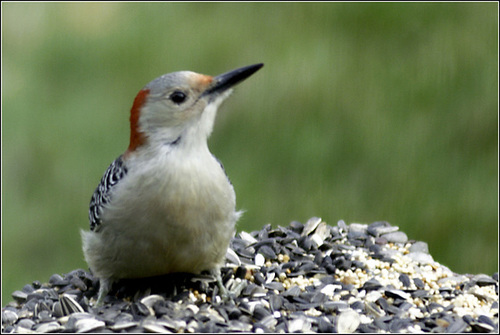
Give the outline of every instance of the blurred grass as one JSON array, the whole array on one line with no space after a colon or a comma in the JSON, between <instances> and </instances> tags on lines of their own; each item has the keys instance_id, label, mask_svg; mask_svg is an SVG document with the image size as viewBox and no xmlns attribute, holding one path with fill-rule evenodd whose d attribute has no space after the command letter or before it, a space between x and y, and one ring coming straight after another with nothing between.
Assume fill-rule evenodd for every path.
<instances>
[{"instance_id":1,"label":"blurred grass","mask_svg":"<svg viewBox=\"0 0 500 335\"><path fill-rule=\"evenodd\" d=\"M292 220L306 221L310 216L319 216L334 226L340 218L352 223L385 220L401 227L411 239L426 241L434 258L459 273L492 273L498 270L498 4L494 3L41 3L2 3L2 307L9 301L11 292L34 280L46 282L50 275L87 267L82 257L79 230L88 228L87 213L89 198L109 163L128 146L128 111L139 88L162 73L186 69L213 75L241 66L263 61L266 67L241 85L221 109L210 144L213 153L221 159L235 187L239 207L247 210L237 229L251 231L267 223L286 225Z\"/></svg>"}]
</instances>

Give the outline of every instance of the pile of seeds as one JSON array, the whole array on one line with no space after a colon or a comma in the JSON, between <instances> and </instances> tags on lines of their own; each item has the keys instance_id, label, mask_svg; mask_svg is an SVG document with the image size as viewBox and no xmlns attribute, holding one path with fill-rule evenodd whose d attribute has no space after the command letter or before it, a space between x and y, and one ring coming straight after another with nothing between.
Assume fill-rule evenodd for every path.
<instances>
[{"instance_id":1,"label":"pile of seeds","mask_svg":"<svg viewBox=\"0 0 500 335\"><path fill-rule=\"evenodd\" d=\"M408 240L406 234L386 222L376 222L369 225L353 223L347 226L343 220L331 227L318 218L312 218L306 224L292 222L288 228L266 226L252 233L240 232L231 242L227 255L227 265L220 271L228 293L223 300L214 279L208 275L177 274L138 280L123 280L115 284L102 307L94 307L99 283L91 274L83 270L76 270L62 276L54 274L46 285L36 281L13 293L14 300L2 309L2 332L341 332L498 332L498 275L458 275L433 260L425 243Z\"/></svg>"}]
</instances>

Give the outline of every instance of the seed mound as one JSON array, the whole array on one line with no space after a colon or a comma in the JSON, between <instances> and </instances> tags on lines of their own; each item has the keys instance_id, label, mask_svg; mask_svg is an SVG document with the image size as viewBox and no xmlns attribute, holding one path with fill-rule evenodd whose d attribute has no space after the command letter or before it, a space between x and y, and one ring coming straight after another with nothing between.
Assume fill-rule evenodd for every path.
<instances>
[{"instance_id":1,"label":"seed mound","mask_svg":"<svg viewBox=\"0 0 500 335\"><path fill-rule=\"evenodd\" d=\"M273 227L268 224L258 231L238 233L231 241L221 273L226 293L222 295L214 278L207 273L198 275L181 273L150 278L122 280L114 284L102 307L95 307L100 282L90 272L78 269L63 275L53 274L46 283L34 282L12 293L13 301L2 308L2 332L10 333L47 332L236 332L337 332L341 333L366 332L498 332L498 276L457 274L432 259L426 243L410 240L404 232L386 222L375 222L371 224L346 223L341 220L334 227L314 216L304 224L296 221L290 223L288 227Z\"/></svg>"}]
</instances>

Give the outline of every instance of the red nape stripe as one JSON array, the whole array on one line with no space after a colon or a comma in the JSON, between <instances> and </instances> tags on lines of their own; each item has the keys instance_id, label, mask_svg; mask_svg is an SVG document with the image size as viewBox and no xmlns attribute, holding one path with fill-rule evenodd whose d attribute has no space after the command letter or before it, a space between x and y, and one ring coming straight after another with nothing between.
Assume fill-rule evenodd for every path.
<instances>
[{"instance_id":1,"label":"red nape stripe","mask_svg":"<svg viewBox=\"0 0 500 335\"><path fill-rule=\"evenodd\" d=\"M140 110L144 104L145 100L149 93L149 90L141 90L137 95L132 106L130 114L130 143L127 151L134 151L138 147L144 143L145 139L143 133L139 131L139 122Z\"/></svg>"}]
</instances>

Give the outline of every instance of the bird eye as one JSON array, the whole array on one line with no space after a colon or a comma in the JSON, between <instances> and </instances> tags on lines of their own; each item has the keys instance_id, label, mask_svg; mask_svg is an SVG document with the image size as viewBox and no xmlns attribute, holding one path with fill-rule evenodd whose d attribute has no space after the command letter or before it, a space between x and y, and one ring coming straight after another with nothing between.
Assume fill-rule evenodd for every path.
<instances>
[{"instance_id":1,"label":"bird eye","mask_svg":"<svg viewBox=\"0 0 500 335\"><path fill-rule=\"evenodd\" d=\"M180 104L184 102L186 98L186 94L180 91L174 91L170 96L169 98L175 103L178 104Z\"/></svg>"}]
</instances>

